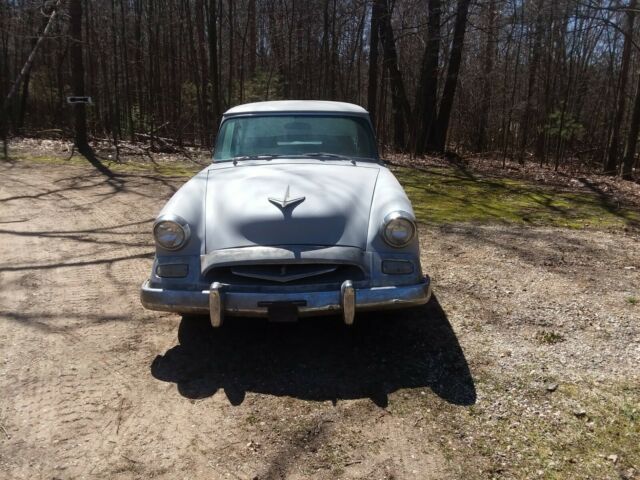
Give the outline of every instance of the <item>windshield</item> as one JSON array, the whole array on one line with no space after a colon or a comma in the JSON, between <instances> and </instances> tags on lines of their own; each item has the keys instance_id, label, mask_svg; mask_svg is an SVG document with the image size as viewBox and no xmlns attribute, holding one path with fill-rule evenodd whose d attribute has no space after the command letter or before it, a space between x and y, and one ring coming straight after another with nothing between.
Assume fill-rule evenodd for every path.
<instances>
[{"instance_id":1,"label":"windshield","mask_svg":"<svg viewBox=\"0 0 640 480\"><path fill-rule=\"evenodd\" d=\"M253 158L296 157L340 158L377 160L377 154L373 135L369 122L364 118L352 116L298 114L294 115L276 115L233 117L224 121L216 141L214 161L240 160Z\"/></svg>"}]
</instances>

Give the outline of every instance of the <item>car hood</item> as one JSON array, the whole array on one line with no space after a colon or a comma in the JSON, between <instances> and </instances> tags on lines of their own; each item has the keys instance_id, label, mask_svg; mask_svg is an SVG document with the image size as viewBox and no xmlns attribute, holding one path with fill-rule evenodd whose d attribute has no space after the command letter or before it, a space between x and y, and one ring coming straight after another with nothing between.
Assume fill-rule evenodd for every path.
<instances>
[{"instance_id":1,"label":"car hood","mask_svg":"<svg viewBox=\"0 0 640 480\"><path fill-rule=\"evenodd\" d=\"M376 164L331 163L327 162L303 163L295 161L288 163L271 163L213 166L208 173L204 213L205 219L205 254L220 249L259 245L336 245L366 248L371 206L379 170Z\"/></svg>"}]
</instances>

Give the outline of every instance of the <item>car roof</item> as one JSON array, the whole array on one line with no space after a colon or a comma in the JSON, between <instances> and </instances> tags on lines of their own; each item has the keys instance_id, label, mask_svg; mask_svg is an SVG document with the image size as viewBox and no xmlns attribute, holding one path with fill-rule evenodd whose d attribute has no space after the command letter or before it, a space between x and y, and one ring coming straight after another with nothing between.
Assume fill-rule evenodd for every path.
<instances>
[{"instance_id":1,"label":"car roof","mask_svg":"<svg viewBox=\"0 0 640 480\"><path fill-rule=\"evenodd\" d=\"M355 104L340 102L312 100L286 100L282 101L270 101L251 103L235 106L225 112L225 116L242 114L263 113L306 112L320 112L343 113L362 115L367 115L368 113L365 109Z\"/></svg>"}]
</instances>

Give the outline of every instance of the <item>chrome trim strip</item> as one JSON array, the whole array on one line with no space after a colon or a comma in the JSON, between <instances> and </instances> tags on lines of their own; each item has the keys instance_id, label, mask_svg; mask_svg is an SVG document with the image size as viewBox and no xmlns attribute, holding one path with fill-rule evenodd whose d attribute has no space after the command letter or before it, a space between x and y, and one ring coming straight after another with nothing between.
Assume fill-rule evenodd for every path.
<instances>
[{"instance_id":1,"label":"chrome trim strip","mask_svg":"<svg viewBox=\"0 0 640 480\"><path fill-rule=\"evenodd\" d=\"M327 268L322 268L303 273L295 274L272 275L248 272L244 272L237 269L231 269L232 274L243 277L264 280L281 283L285 283L321 275L333 272L338 268L336 267L331 267Z\"/></svg>"},{"instance_id":2,"label":"chrome trim strip","mask_svg":"<svg viewBox=\"0 0 640 480\"><path fill-rule=\"evenodd\" d=\"M355 265L364 269L368 274L369 264L366 252L357 247L341 246L329 246L296 245L294 246L260 246L233 248L214 251L201 256L201 271L203 275L212 268L217 267L232 266L250 264L278 264L284 261L295 261L295 263L325 263Z\"/></svg>"},{"instance_id":3,"label":"chrome trim strip","mask_svg":"<svg viewBox=\"0 0 640 480\"><path fill-rule=\"evenodd\" d=\"M294 302L305 301L307 305L299 307L299 314L303 316L318 315L343 312L340 290L330 290L332 291L272 293L224 291L221 312L231 315L242 316L256 316L263 317L267 315L267 308L257 306L263 302ZM427 302L431 295L431 284L428 276L415 285L365 288L354 288L355 311L400 308L421 305ZM184 313L195 313L210 314L210 290L195 291L179 290L167 290L149 287L148 279L142 286L140 295L142 304L148 309Z\"/></svg>"}]
</instances>

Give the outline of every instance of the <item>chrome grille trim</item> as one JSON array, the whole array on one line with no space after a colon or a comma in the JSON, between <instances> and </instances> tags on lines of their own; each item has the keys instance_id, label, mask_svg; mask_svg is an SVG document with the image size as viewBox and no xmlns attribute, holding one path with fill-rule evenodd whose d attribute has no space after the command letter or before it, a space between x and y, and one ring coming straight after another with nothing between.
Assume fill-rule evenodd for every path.
<instances>
[{"instance_id":1,"label":"chrome grille trim","mask_svg":"<svg viewBox=\"0 0 640 480\"><path fill-rule=\"evenodd\" d=\"M338 246L288 245L286 246L256 246L217 250L201 255L201 272L203 276L212 268L243 265L276 264L340 264L357 266L363 270L368 277L371 261L370 254L357 247L345 246Z\"/></svg>"},{"instance_id":2,"label":"chrome grille trim","mask_svg":"<svg viewBox=\"0 0 640 480\"><path fill-rule=\"evenodd\" d=\"M259 271L243 270L244 266L239 266L235 268L231 268L231 272L235 275L250 278L275 282L285 283L325 274L336 271L337 266L325 265L318 265L316 269L312 267L303 272L293 273L287 273L287 267L296 267L302 264L289 264L273 265L270 273L269 270Z\"/></svg>"}]
</instances>

